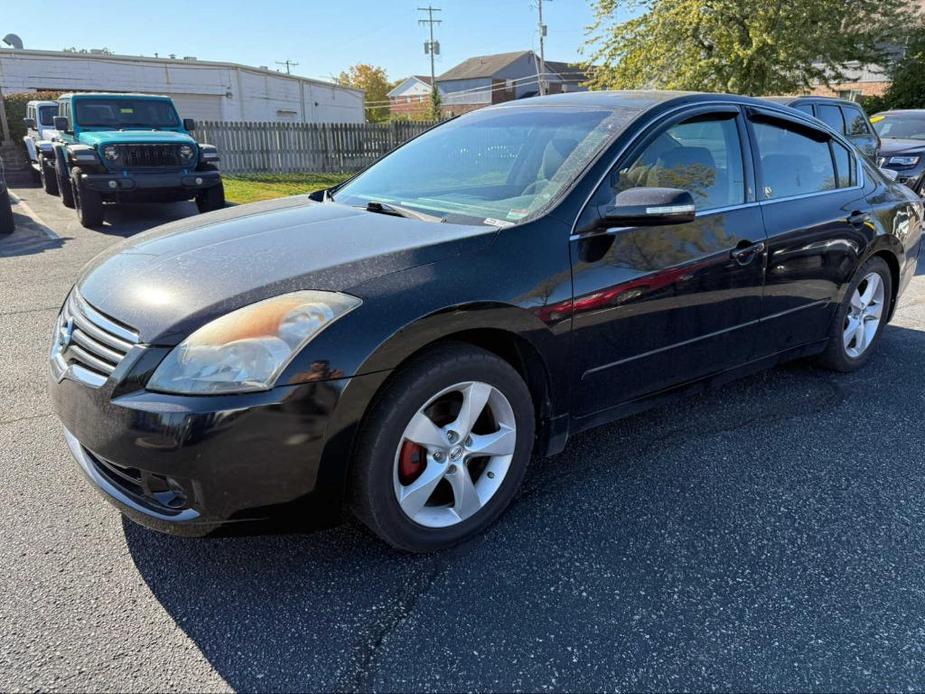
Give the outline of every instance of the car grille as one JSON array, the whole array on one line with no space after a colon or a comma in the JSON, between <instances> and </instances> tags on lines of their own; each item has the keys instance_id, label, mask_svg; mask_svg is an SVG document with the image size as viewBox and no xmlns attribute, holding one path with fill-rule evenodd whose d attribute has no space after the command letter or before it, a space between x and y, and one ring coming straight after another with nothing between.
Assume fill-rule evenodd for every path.
<instances>
[{"instance_id":1,"label":"car grille","mask_svg":"<svg viewBox=\"0 0 925 694\"><path fill-rule=\"evenodd\" d=\"M190 504L186 491L177 481L165 476L143 471L137 468L118 465L84 448L84 452L97 471L122 492L149 509L165 515L175 515L189 508Z\"/></svg>"},{"instance_id":2,"label":"car grille","mask_svg":"<svg viewBox=\"0 0 925 694\"><path fill-rule=\"evenodd\" d=\"M123 144L115 146L120 156L115 160L115 164L127 169L157 167L181 167L181 162L178 150L180 146L171 144Z\"/></svg>"},{"instance_id":3,"label":"car grille","mask_svg":"<svg viewBox=\"0 0 925 694\"><path fill-rule=\"evenodd\" d=\"M137 332L107 317L88 304L75 289L70 295L58 319L51 356L62 372L95 387L101 386L113 372L131 348L140 342Z\"/></svg>"}]
</instances>

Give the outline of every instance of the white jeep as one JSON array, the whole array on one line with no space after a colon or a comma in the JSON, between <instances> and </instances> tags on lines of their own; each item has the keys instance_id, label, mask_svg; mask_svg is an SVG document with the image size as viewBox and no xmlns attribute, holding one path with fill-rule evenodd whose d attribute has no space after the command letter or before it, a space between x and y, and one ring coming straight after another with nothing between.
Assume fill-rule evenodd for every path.
<instances>
[{"instance_id":1,"label":"white jeep","mask_svg":"<svg viewBox=\"0 0 925 694\"><path fill-rule=\"evenodd\" d=\"M47 193L54 195L58 194L58 184L55 174L55 159L53 143L57 138L58 132L54 127L54 119L58 112L58 105L56 101L28 101L26 108L26 114L24 121L27 131L23 139L28 159L38 179Z\"/></svg>"}]
</instances>

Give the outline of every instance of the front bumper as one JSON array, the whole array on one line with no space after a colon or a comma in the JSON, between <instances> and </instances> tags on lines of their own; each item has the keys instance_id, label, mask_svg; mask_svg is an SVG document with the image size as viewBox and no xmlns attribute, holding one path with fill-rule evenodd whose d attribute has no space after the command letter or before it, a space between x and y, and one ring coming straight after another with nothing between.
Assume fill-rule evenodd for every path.
<instances>
[{"instance_id":1,"label":"front bumper","mask_svg":"<svg viewBox=\"0 0 925 694\"><path fill-rule=\"evenodd\" d=\"M327 525L338 520L353 433L369 399L382 380L381 374L280 387L267 392L229 396L176 396L137 390L119 395L118 385L110 382L99 388L49 374L49 391L55 408L64 426L67 445L89 481L126 515L145 526L171 534L204 535L224 525L298 514L300 523L313 526Z\"/></svg>"},{"instance_id":2,"label":"front bumper","mask_svg":"<svg viewBox=\"0 0 925 694\"><path fill-rule=\"evenodd\" d=\"M191 193L218 185L221 181L220 171L184 171L150 172L116 171L104 173L88 173L83 175L82 180L90 189L103 193L120 193L152 190L178 190L187 191Z\"/></svg>"}]
</instances>

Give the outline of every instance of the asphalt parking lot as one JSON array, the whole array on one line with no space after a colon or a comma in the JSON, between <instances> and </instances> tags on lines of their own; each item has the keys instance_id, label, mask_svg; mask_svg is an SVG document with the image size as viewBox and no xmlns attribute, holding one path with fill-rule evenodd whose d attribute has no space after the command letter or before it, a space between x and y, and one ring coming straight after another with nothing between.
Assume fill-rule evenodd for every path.
<instances>
[{"instance_id":1,"label":"asphalt parking lot","mask_svg":"<svg viewBox=\"0 0 925 694\"><path fill-rule=\"evenodd\" d=\"M490 533L470 545L436 556L408 556L391 551L354 523L317 533L192 540L161 536L126 522L87 484L70 458L43 388L52 320L83 263L124 236L195 211L193 204L131 207L112 215L103 231L87 231L59 201L34 188L15 190L18 231L0 244L0 690L619 690L925 690L925 335L925 276L916 278L868 368L854 375L834 375L801 362L575 437L561 455L534 463L522 494Z\"/></svg>"}]
</instances>

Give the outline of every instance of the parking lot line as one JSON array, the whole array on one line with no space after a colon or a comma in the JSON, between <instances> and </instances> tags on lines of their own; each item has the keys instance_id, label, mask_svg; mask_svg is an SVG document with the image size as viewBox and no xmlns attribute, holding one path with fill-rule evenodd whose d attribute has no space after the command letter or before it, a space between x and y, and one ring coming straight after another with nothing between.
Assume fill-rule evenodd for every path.
<instances>
[{"instance_id":1,"label":"parking lot line","mask_svg":"<svg viewBox=\"0 0 925 694\"><path fill-rule=\"evenodd\" d=\"M29 217L33 223L37 226L39 230L52 240L60 240L61 238L54 230L50 228L34 210L23 200L10 190L11 202L19 208L19 211Z\"/></svg>"}]
</instances>

